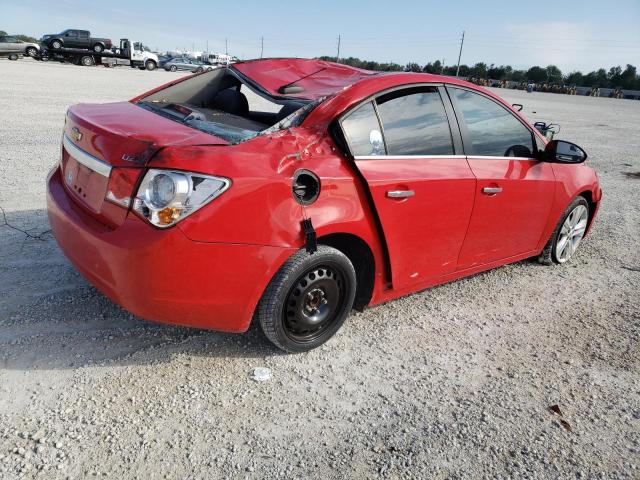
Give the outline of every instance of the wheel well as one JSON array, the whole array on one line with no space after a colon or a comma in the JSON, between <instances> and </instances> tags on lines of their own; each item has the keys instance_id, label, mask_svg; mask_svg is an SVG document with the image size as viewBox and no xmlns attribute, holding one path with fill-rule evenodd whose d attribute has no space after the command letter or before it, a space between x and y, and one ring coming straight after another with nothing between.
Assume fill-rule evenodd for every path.
<instances>
[{"instance_id":1,"label":"wheel well","mask_svg":"<svg viewBox=\"0 0 640 480\"><path fill-rule=\"evenodd\" d=\"M579 196L582 196L587 201L589 208L589 223L588 225L590 226L592 221L594 217L596 206L596 202L593 201L593 195L591 191L585 191L579 194Z\"/></svg>"},{"instance_id":2,"label":"wheel well","mask_svg":"<svg viewBox=\"0 0 640 480\"><path fill-rule=\"evenodd\" d=\"M335 234L330 234L319 238L318 243L330 246L340 251L347 256L353 265L356 273L357 285L354 303L354 309L361 310L367 306L371 298L373 290L375 275L375 262L373 254L370 248L366 242L360 238L354 235L345 233L339 233Z\"/></svg>"}]
</instances>

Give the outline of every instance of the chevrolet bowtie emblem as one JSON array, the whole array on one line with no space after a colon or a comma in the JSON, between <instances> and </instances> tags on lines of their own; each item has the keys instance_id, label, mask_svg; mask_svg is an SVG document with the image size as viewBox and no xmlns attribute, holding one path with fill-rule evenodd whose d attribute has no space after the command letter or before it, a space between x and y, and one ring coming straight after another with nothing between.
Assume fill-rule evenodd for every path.
<instances>
[{"instance_id":1,"label":"chevrolet bowtie emblem","mask_svg":"<svg viewBox=\"0 0 640 480\"><path fill-rule=\"evenodd\" d=\"M77 127L73 127L71 131L71 137L75 142L79 142L82 138L82 134L78 128Z\"/></svg>"}]
</instances>

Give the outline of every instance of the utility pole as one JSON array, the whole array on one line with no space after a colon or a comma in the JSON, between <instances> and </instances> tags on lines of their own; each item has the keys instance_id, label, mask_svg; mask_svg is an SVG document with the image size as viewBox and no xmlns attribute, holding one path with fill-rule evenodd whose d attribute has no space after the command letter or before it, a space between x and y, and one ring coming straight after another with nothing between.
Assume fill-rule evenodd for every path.
<instances>
[{"instance_id":1,"label":"utility pole","mask_svg":"<svg viewBox=\"0 0 640 480\"><path fill-rule=\"evenodd\" d=\"M264 38L265 37L261 36L261 49L260 58L263 58L264 46Z\"/></svg>"},{"instance_id":2,"label":"utility pole","mask_svg":"<svg viewBox=\"0 0 640 480\"><path fill-rule=\"evenodd\" d=\"M209 52L209 43L207 39L206 44L206 51L208 55Z\"/></svg>"},{"instance_id":3,"label":"utility pole","mask_svg":"<svg viewBox=\"0 0 640 480\"><path fill-rule=\"evenodd\" d=\"M336 62L337 63L339 63L340 55L341 36L342 35L338 35L337 49Z\"/></svg>"},{"instance_id":4,"label":"utility pole","mask_svg":"<svg viewBox=\"0 0 640 480\"><path fill-rule=\"evenodd\" d=\"M225 55L228 55L228 42L226 37L225 40Z\"/></svg>"},{"instance_id":5,"label":"utility pole","mask_svg":"<svg viewBox=\"0 0 640 480\"><path fill-rule=\"evenodd\" d=\"M441 66L441 70L440 74L442 75L444 71L445 63L445 58L443 58L442 61Z\"/></svg>"},{"instance_id":6,"label":"utility pole","mask_svg":"<svg viewBox=\"0 0 640 480\"><path fill-rule=\"evenodd\" d=\"M459 73L460 63L460 61L463 47L465 32L463 29L462 36L460 46L459 55L456 73L456 77L458 77Z\"/></svg>"}]
</instances>

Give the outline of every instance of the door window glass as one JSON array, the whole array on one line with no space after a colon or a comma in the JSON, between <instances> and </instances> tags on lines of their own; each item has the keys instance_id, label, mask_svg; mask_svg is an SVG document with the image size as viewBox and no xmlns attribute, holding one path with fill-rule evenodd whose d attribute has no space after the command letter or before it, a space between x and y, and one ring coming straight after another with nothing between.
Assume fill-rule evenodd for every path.
<instances>
[{"instance_id":1,"label":"door window glass","mask_svg":"<svg viewBox=\"0 0 640 480\"><path fill-rule=\"evenodd\" d=\"M386 152L377 116L372 103L368 102L350 113L342 121L341 125L352 154L356 156L385 155Z\"/></svg>"},{"instance_id":2,"label":"door window glass","mask_svg":"<svg viewBox=\"0 0 640 480\"><path fill-rule=\"evenodd\" d=\"M498 156L533 157L533 141L531 131L512 114L495 102L479 94L458 88L451 88L450 91L457 108L457 112L461 113L469 134L471 145L465 144L466 153L470 155L483 156Z\"/></svg>"},{"instance_id":3,"label":"door window glass","mask_svg":"<svg viewBox=\"0 0 640 480\"><path fill-rule=\"evenodd\" d=\"M450 155L454 153L452 138L448 120L441 97L437 89L431 87L426 89L422 87L418 89L413 88L389 93L377 99L378 110L384 131L384 135L389 155L412 155L416 156L433 155Z\"/></svg>"}]
</instances>

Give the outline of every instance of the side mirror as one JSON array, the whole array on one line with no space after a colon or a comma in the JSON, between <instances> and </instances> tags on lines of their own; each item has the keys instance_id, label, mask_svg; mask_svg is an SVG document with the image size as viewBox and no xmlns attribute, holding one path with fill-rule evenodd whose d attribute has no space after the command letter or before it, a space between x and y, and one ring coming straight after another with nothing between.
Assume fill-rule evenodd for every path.
<instances>
[{"instance_id":1,"label":"side mirror","mask_svg":"<svg viewBox=\"0 0 640 480\"><path fill-rule=\"evenodd\" d=\"M575 164L582 163L587 159L587 154L582 148L570 142L559 140L553 140L546 144L543 156L543 160L550 162L559 163Z\"/></svg>"}]
</instances>

